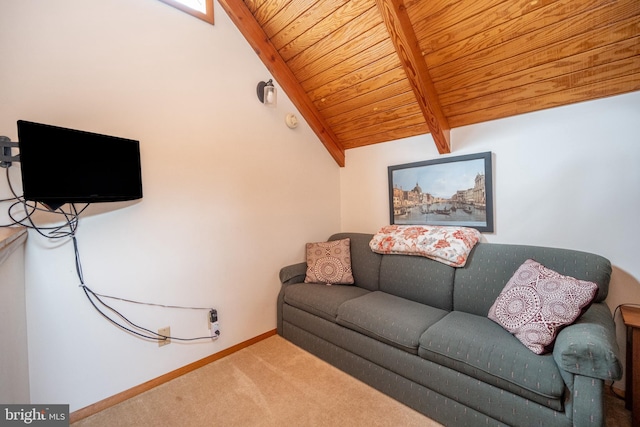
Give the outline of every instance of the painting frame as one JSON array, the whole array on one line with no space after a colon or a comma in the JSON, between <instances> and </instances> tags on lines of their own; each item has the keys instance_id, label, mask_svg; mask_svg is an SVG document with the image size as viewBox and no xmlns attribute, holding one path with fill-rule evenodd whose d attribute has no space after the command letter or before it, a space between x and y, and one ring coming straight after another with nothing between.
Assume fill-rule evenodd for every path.
<instances>
[{"instance_id":1,"label":"painting frame","mask_svg":"<svg viewBox=\"0 0 640 427\"><path fill-rule=\"evenodd\" d=\"M390 224L405 225L440 225L461 226L474 228L481 232L493 232L494 228L492 152L484 152L473 154L440 158L418 162L389 166L388 172Z\"/></svg>"}]
</instances>

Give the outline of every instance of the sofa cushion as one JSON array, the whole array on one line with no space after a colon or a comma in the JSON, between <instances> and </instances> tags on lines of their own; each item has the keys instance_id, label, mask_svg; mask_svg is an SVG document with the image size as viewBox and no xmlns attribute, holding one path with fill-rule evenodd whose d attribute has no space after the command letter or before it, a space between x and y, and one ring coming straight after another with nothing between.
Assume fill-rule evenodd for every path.
<instances>
[{"instance_id":1,"label":"sofa cushion","mask_svg":"<svg viewBox=\"0 0 640 427\"><path fill-rule=\"evenodd\" d=\"M544 354L552 346L557 334L561 328L574 322L580 315L584 307L590 304L596 293L598 288L595 283L576 279L572 277L562 275L529 258L520 266L508 282L490 309L488 315L489 319L495 321L521 341L524 345L536 354Z\"/></svg>"},{"instance_id":2,"label":"sofa cushion","mask_svg":"<svg viewBox=\"0 0 640 427\"><path fill-rule=\"evenodd\" d=\"M363 233L338 233L330 237L329 240L337 240L349 238L351 243L351 249L352 271L356 286L372 291L379 290L380 263L383 256L372 252L369 246L372 235Z\"/></svg>"},{"instance_id":3,"label":"sofa cushion","mask_svg":"<svg viewBox=\"0 0 640 427\"><path fill-rule=\"evenodd\" d=\"M382 260L380 271L380 291L448 311L452 310L453 298L453 288L454 268L432 260L418 257L399 255L385 255Z\"/></svg>"},{"instance_id":4,"label":"sofa cushion","mask_svg":"<svg viewBox=\"0 0 640 427\"><path fill-rule=\"evenodd\" d=\"M420 337L419 355L426 359L466 374L477 379L557 410L562 410L564 382L552 355L536 355L523 346L516 338L494 322L483 316L454 311L432 326Z\"/></svg>"},{"instance_id":5,"label":"sofa cushion","mask_svg":"<svg viewBox=\"0 0 640 427\"><path fill-rule=\"evenodd\" d=\"M379 291L374 291L363 296L346 301L338 309L337 323L341 325L357 331L411 353L417 354L417 350L420 336L432 325L446 315L446 311L435 308Z\"/></svg>"},{"instance_id":6,"label":"sofa cushion","mask_svg":"<svg viewBox=\"0 0 640 427\"><path fill-rule=\"evenodd\" d=\"M343 285L335 285L329 286L320 284L298 283L286 287L284 297L285 303L309 312L326 319L335 322L339 306L346 301L369 293L369 291L355 286Z\"/></svg>"},{"instance_id":7,"label":"sofa cushion","mask_svg":"<svg viewBox=\"0 0 640 427\"><path fill-rule=\"evenodd\" d=\"M474 248L467 261L465 267L455 269L455 279L453 301L454 310L485 316L512 275L525 260L531 258L561 274L597 283L599 289L594 302L602 302L606 298L612 269L609 261L604 257L589 253L572 250L521 245L516 245L485 243L478 243Z\"/></svg>"},{"instance_id":8,"label":"sofa cushion","mask_svg":"<svg viewBox=\"0 0 640 427\"><path fill-rule=\"evenodd\" d=\"M305 281L307 283L342 284L354 284L354 279L352 273L350 249L350 238L343 239L325 242L306 243L306 259L307 267Z\"/></svg>"}]
</instances>

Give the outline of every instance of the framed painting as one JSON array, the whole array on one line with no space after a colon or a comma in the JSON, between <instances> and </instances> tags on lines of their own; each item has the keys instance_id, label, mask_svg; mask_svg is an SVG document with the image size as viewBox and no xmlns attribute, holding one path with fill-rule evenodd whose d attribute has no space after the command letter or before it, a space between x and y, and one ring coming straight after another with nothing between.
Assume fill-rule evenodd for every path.
<instances>
[{"instance_id":1,"label":"framed painting","mask_svg":"<svg viewBox=\"0 0 640 427\"><path fill-rule=\"evenodd\" d=\"M475 228L482 232L494 232L493 211L492 155L490 151L482 153L437 159L388 167L390 211L390 224L463 226Z\"/></svg>"}]
</instances>

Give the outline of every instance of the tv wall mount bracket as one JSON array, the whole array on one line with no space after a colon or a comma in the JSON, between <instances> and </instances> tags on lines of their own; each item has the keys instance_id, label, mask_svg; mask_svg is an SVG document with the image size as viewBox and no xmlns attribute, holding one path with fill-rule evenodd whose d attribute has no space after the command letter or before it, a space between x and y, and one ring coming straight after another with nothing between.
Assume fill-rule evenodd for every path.
<instances>
[{"instance_id":1,"label":"tv wall mount bracket","mask_svg":"<svg viewBox=\"0 0 640 427\"><path fill-rule=\"evenodd\" d=\"M17 155L12 155L11 148L14 147L19 147L18 142L12 142L9 137L4 136L0 136L0 167L7 168L11 166L13 161L19 162L20 158L19 154Z\"/></svg>"}]
</instances>

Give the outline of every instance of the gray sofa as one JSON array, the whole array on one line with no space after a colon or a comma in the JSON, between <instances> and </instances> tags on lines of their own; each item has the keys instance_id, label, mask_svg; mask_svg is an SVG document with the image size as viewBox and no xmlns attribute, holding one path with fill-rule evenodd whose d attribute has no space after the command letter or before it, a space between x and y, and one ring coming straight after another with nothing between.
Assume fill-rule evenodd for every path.
<instances>
[{"instance_id":1,"label":"gray sofa","mask_svg":"<svg viewBox=\"0 0 640 427\"><path fill-rule=\"evenodd\" d=\"M611 312L605 304L611 272L610 262L601 256L571 250L530 246L480 243L474 247L464 268L454 268L423 257L375 254L369 247L372 234L341 233L331 236L330 241L350 237L354 285L327 285L304 283L306 266L304 262L282 268L280 274L282 285L277 304L278 332L281 336L333 365L446 426L604 426L604 382L622 377ZM595 282L599 287L595 300L575 323L561 330L551 353L536 355L498 324L487 318L488 310L516 269L529 257L562 274Z\"/></svg>"}]
</instances>

